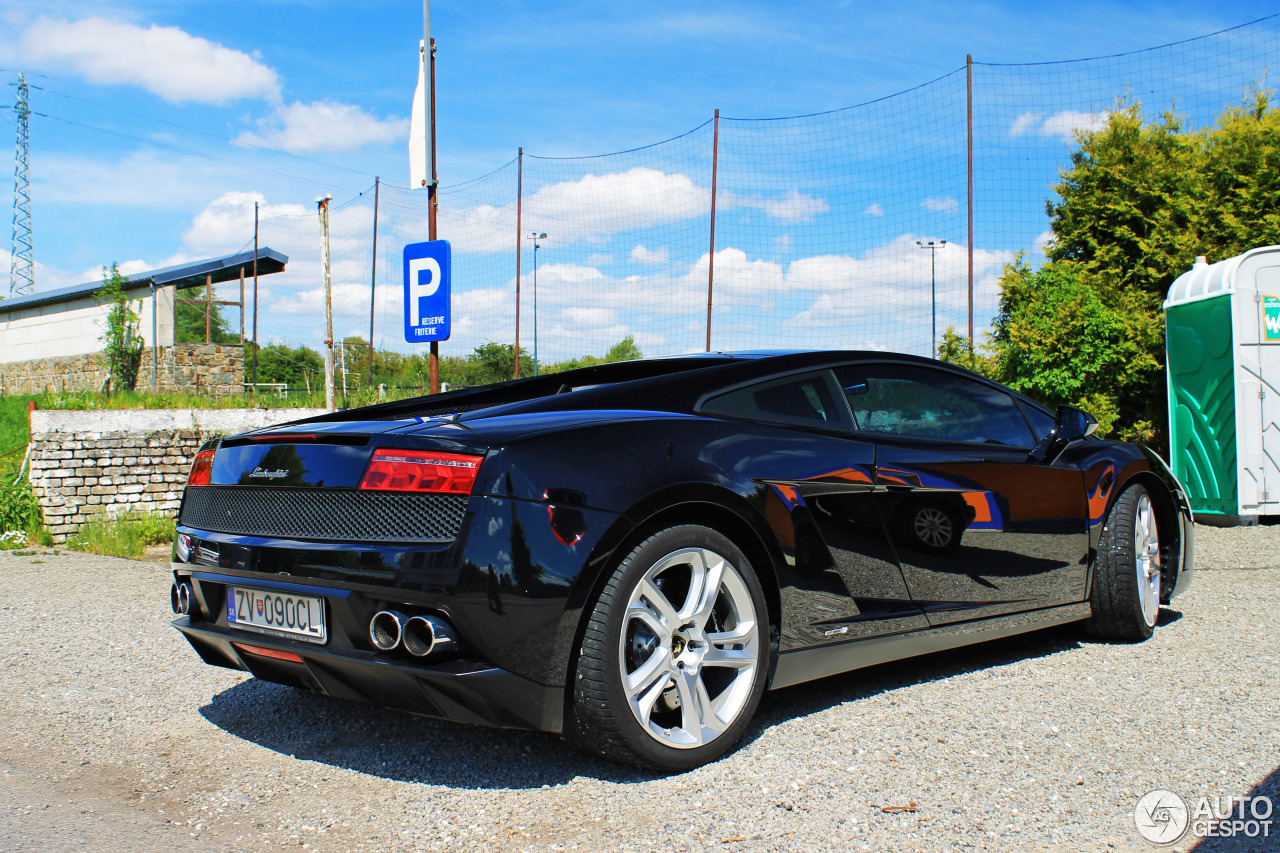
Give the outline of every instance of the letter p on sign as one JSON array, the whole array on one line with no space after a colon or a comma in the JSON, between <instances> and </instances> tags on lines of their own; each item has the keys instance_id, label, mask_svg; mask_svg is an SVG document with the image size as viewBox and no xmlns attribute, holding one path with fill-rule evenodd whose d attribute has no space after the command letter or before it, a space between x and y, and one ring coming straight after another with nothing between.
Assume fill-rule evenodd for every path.
<instances>
[{"instance_id":1,"label":"letter p on sign","mask_svg":"<svg viewBox=\"0 0 1280 853\"><path fill-rule=\"evenodd\" d=\"M451 330L451 290L450 281L451 253L448 241L439 240L406 245L404 251L404 318L405 340L410 343L418 343L447 340Z\"/></svg>"}]
</instances>

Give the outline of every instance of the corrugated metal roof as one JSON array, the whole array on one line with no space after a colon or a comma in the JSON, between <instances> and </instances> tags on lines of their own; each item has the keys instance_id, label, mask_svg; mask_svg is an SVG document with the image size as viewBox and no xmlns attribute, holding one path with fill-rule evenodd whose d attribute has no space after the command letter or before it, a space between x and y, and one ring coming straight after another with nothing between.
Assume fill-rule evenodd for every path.
<instances>
[{"instance_id":1,"label":"corrugated metal roof","mask_svg":"<svg viewBox=\"0 0 1280 853\"><path fill-rule=\"evenodd\" d=\"M253 276L254 253L250 251L229 256L199 261L146 271L127 276L125 289L129 291L150 287L153 283L157 286L174 286L179 289L203 286L208 276L215 284L239 278L242 268L246 277ZM95 281L10 299L0 300L0 315L24 308L73 300L92 295L102 287L103 281ZM285 269L288 259L286 255L266 247L260 247L257 256L257 270L259 275L278 273Z\"/></svg>"}]
</instances>

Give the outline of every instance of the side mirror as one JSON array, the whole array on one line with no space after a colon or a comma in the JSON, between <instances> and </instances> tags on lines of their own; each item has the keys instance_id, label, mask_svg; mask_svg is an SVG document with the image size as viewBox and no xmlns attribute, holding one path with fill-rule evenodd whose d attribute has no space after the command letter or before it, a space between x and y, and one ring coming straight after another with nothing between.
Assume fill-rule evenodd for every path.
<instances>
[{"instance_id":1,"label":"side mirror","mask_svg":"<svg viewBox=\"0 0 1280 853\"><path fill-rule=\"evenodd\" d=\"M1091 434L1096 430L1098 423L1092 416L1080 409L1069 405L1061 405L1058 409L1053 430L1039 441L1029 455L1029 461L1050 465L1072 441L1081 439Z\"/></svg>"},{"instance_id":2,"label":"side mirror","mask_svg":"<svg viewBox=\"0 0 1280 853\"><path fill-rule=\"evenodd\" d=\"M1098 426L1097 420L1081 409L1067 405L1061 405L1056 413L1054 434L1060 439L1068 442L1080 439L1092 434Z\"/></svg>"}]
</instances>

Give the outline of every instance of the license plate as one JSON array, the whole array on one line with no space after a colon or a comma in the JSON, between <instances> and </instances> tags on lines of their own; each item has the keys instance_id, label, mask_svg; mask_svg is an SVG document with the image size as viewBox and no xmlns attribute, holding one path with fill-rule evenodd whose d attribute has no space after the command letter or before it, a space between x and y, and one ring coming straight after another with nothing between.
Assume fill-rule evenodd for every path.
<instances>
[{"instance_id":1,"label":"license plate","mask_svg":"<svg viewBox=\"0 0 1280 853\"><path fill-rule=\"evenodd\" d=\"M315 643L324 644L327 639L323 598L274 592L250 588L227 586L227 616L230 627Z\"/></svg>"}]
</instances>

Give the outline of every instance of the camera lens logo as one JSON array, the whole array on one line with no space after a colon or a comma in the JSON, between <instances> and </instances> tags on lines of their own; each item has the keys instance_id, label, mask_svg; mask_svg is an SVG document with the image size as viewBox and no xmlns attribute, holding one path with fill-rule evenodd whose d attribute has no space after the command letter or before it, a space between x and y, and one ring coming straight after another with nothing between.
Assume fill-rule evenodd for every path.
<instances>
[{"instance_id":1,"label":"camera lens logo","mask_svg":"<svg viewBox=\"0 0 1280 853\"><path fill-rule=\"evenodd\" d=\"M1147 840L1156 844L1172 844L1184 836L1189 824L1189 810L1184 800L1176 793L1163 789L1155 789L1139 799L1134 810L1134 819L1137 830Z\"/></svg>"}]
</instances>

